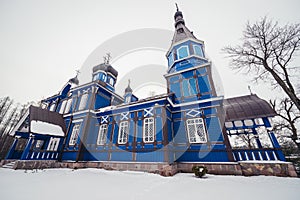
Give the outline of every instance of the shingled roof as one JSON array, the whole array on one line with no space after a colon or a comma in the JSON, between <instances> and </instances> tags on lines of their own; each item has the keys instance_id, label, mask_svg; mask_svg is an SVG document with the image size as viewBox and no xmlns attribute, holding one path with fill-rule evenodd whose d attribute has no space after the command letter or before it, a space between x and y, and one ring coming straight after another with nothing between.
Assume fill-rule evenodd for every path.
<instances>
[{"instance_id":1,"label":"shingled roof","mask_svg":"<svg viewBox=\"0 0 300 200\"><path fill-rule=\"evenodd\" d=\"M226 114L226 121L232 121L245 119L249 119L265 117L272 117L276 115L276 114L267 101L264 100L260 98L255 94L251 94L251 95L242 96L238 97L230 98L224 100L224 107Z\"/></svg>"}]
</instances>

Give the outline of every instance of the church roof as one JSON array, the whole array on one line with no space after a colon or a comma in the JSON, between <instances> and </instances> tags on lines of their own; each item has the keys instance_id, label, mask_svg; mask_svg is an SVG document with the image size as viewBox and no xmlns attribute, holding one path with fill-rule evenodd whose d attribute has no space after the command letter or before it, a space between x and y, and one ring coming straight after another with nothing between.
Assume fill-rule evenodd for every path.
<instances>
[{"instance_id":1,"label":"church roof","mask_svg":"<svg viewBox=\"0 0 300 200\"><path fill-rule=\"evenodd\" d=\"M245 119L249 119L265 117L272 117L276 115L275 111L272 109L268 102L260 98L255 94L251 94L251 95L242 96L238 97L230 98L224 100L224 107L226 114L226 121L232 121Z\"/></svg>"},{"instance_id":2,"label":"church roof","mask_svg":"<svg viewBox=\"0 0 300 200\"><path fill-rule=\"evenodd\" d=\"M128 85L126 89L125 88L125 93L132 93L133 91L131 87L130 86L130 80L128 80Z\"/></svg>"}]
</instances>

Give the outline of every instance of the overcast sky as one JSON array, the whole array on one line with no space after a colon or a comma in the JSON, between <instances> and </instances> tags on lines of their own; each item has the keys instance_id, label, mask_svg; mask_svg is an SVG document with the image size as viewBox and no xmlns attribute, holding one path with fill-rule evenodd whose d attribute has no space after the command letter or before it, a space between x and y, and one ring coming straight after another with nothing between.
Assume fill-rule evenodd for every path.
<instances>
[{"instance_id":1,"label":"overcast sky","mask_svg":"<svg viewBox=\"0 0 300 200\"><path fill-rule=\"evenodd\" d=\"M136 29L147 28L157 28L174 31L174 25L175 1L152 0L148 1L87 0L83 1L69 0L53 0L49 1L37 0L0 0L0 97L9 96L17 102L23 103L34 100L35 101L57 93L68 80L75 75L75 70L80 69L87 58L97 47L114 36ZM247 85L252 84L247 81L245 76L235 74L229 67L229 62L221 52L221 48L227 45L235 45L239 43L247 20L253 22L266 15L283 24L300 22L300 0L284 0L280 1L268 0L236 1L232 0L220 1L213 0L207 1L199 0L195 1L177 0L180 9L183 13L186 25L197 37L205 42L207 53L219 72L223 84L226 97L249 94ZM114 63L115 67L119 72L121 78L128 65L128 60L133 59L134 63L166 65L165 52L152 52L150 58L146 61L139 56L128 55ZM270 89L261 84L252 86L252 91L264 98L269 98L270 94L275 94ZM154 56L152 64L151 56Z\"/></svg>"}]
</instances>

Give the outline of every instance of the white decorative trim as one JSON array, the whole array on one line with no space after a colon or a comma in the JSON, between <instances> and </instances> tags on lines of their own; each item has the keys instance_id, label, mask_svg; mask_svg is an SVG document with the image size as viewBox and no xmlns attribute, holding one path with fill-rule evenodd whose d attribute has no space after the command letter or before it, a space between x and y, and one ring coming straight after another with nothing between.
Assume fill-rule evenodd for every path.
<instances>
[{"instance_id":1,"label":"white decorative trim","mask_svg":"<svg viewBox=\"0 0 300 200\"><path fill-rule=\"evenodd\" d=\"M169 97L167 99L172 106L175 107L179 107L191 105L202 103L210 102L219 100L223 100L225 98L222 96L218 96L220 97L215 97L208 99L201 100L190 102L184 103L174 104ZM216 106L211 106L214 107Z\"/></svg>"},{"instance_id":2,"label":"white decorative trim","mask_svg":"<svg viewBox=\"0 0 300 200\"><path fill-rule=\"evenodd\" d=\"M75 119L77 120L72 120L72 123L78 123L83 121L83 119Z\"/></svg>"},{"instance_id":3,"label":"white decorative trim","mask_svg":"<svg viewBox=\"0 0 300 200\"><path fill-rule=\"evenodd\" d=\"M193 117L195 117L201 113L202 112L194 109L191 109L188 113L187 111L187 115ZM192 112L196 112L195 113L193 116Z\"/></svg>"},{"instance_id":4,"label":"white decorative trim","mask_svg":"<svg viewBox=\"0 0 300 200\"><path fill-rule=\"evenodd\" d=\"M152 110L153 112L153 107L149 108L144 109L145 115L144 113L144 117L151 116L153 116Z\"/></svg>"},{"instance_id":5,"label":"white decorative trim","mask_svg":"<svg viewBox=\"0 0 300 200\"><path fill-rule=\"evenodd\" d=\"M168 55L171 50L172 48L173 50L173 46L174 47L185 42L190 41L191 41L202 44L204 49L204 41L198 39L190 38L186 38L186 39L178 41L178 42L172 44L170 48L168 50L166 54L166 57Z\"/></svg>"},{"instance_id":6,"label":"white decorative trim","mask_svg":"<svg viewBox=\"0 0 300 200\"><path fill-rule=\"evenodd\" d=\"M202 67L210 66L211 64L211 62L206 62L208 63L205 63L201 65L196 66L186 69L175 72L169 74L165 74L164 77L166 78L170 76L177 75L175 74L180 74L187 71L195 70L199 68L204 68Z\"/></svg>"},{"instance_id":7,"label":"white decorative trim","mask_svg":"<svg viewBox=\"0 0 300 200\"><path fill-rule=\"evenodd\" d=\"M128 118L129 112L123 112L125 113L121 113L121 120L128 120Z\"/></svg>"},{"instance_id":8,"label":"white decorative trim","mask_svg":"<svg viewBox=\"0 0 300 200\"><path fill-rule=\"evenodd\" d=\"M108 117L110 116L101 116L101 124L104 123L108 123Z\"/></svg>"}]
</instances>

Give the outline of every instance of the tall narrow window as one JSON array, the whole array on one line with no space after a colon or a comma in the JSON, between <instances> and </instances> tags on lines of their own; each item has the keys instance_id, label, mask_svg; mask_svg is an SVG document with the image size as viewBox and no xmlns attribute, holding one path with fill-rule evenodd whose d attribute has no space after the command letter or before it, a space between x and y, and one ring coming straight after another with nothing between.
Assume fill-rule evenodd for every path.
<instances>
[{"instance_id":1,"label":"tall narrow window","mask_svg":"<svg viewBox=\"0 0 300 200\"><path fill-rule=\"evenodd\" d=\"M169 66L174 62L173 53L174 52L170 52L168 56L168 60Z\"/></svg>"},{"instance_id":2,"label":"tall narrow window","mask_svg":"<svg viewBox=\"0 0 300 200\"><path fill-rule=\"evenodd\" d=\"M145 143L155 142L154 141L154 118L152 117L149 118L145 118L144 121L144 122L143 139Z\"/></svg>"},{"instance_id":3,"label":"tall narrow window","mask_svg":"<svg viewBox=\"0 0 300 200\"><path fill-rule=\"evenodd\" d=\"M196 118L192 119L189 119L186 121L188 136L190 144L191 143L203 143L207 142L207 138L206 133L204 122L202 118Z\"/></svg>"},{"instance_id":4,"label":"tall narrow window","mask_svg":"<svg viewBox=\"0 0 300 200\"><path fill-rule=\"evenodd\" d=\"M120 123L118 137L118 144L125 144L127 143L128 133L128 121L124 121Z\"/></svg>"},{"instance_id":5,"label":"tall narrow window","mask_svg":"<svg viewBox=\"0 0 300 200\"><path fill-rule=\"evenodd\" d=\"M178 56L179 59L187 57L189 54L188 50L188 46L183 46L179 48L178 48L177 52Z\"/></svg>"},{"instance_id":6,"label":"tall narrow window","mask_svg":"<svg viewBox=\"0 0 300 200\"><path fill-rule=\"evenodd\" d=\"M99 128L98 136L97 141L97 145L104 145L106 141L107 129L107 124L102 124Z\"/></svg>"},{"instance_id":7,"label":"tall narrow window","mask_svg":"<svg viewBox=\"0 0 300 200\"><path fill-rule=\"evenodd\" d=\"M87 103L88 99L88 93L84 93L81 97L80 103L78 109L78 110L82 110L86 108Z\"/></svg>"},{"instance_id":8,"label":"tall narrow window","mask_svg":"<svg viewBox=\"0 0 300 200\"><path fill-rule=\"evenodd\" d=\"M129 96L126 96L125 101L125 103L130 103L131 101L131 95L127 95Z\"/></svg>"},{"instance_id":9,"label":"tall narrow window","mask_svg":"<svg viewBox=\"0 0 300 200\"><path fill-rule=\"evenodd\" d=\"M66 106L64 112L65 113L69 113L70 111L70 109L72 105L72 98L71 98L67 100Z\"/></svg>"},{"instance_id":10,"label":"tall narrow window","mask_svg":"<svg viewBox=\"0 0 300 200\"><path fill-rule=\"evenodd\" d=\"M77 125L74 125L71 136L70 135L69 145L75 145L78 139L80 127L80 124L75 124Z\"/></svg>"},{"instance_id":11,"label":"tall narrow window","mask_svg":"<svg viewBox=\"0 0 300 200\"><path fill-rule=\"evenodd\" d=\"M66 106L67 100L64 100L61 104L61 106L59 112L61 114L65 113L64 112L65 106Z\"/></svg>"}]
</instances>

